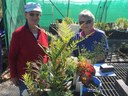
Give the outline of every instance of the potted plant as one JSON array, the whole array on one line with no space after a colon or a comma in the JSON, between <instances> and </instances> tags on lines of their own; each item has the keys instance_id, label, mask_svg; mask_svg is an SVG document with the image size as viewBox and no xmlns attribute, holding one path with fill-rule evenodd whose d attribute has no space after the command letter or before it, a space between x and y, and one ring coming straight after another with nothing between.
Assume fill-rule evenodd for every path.
<instances>
[{"instance_id":1,"label":"potted plant","mask_svg":"<svg viewBox=\"0 0 128 96\"><path fill-rule=\"evenodd\" d=\"M126 30L128 27L128 20L125 18L120 18L116 20L115 23L118 27L118 30L122 31L126 31Z\"/></svg>"},{"instance_id":2,"label":"potted plant","mask_svg":"<svg viewBox=\"0 0 128 96\"><path fill-rule=\"evenodd\" d=\"M122 42L122 43L118 50L120 53L125 55L126 57L128 54L128 44L126 42Z\"/></svg>"},{"instance_id":3,"label":"potted plant","mask_svg":"<svg viewBox=\"0 0 128 96\"><path fill-rule=\"evenodd\" d=\"M77 72L79 75L82 74L83 71L78 71L78 67L81 61L82 63L83 61L82 56L79 58L72 57L72 52L76 49L77 43L83 40L83 38L80 40L75 41L71 41L71 39L75 34L75 33L71 31L70 25L69 25L64 21L63 20L62 24L59 24L57 32L58 32L58 35L56 36L46 32L46 34L47 34L52 37L52 39L49 46L49 49L45 50L43 48L41 45L39 45L46 53L49 57L49 60L46 65L45 63L44 65L42 61L41 62L41 58L35 62L28 62L27 65L27 72L23 75L24 81L28 89L24 91L24 94L26 94L29 96L42 96L42 94L45 94L45 96L73 96L73 93L71 89L70 91L70 88L72 84L73 75ZM93 68L93 65L90 64L91 67L89 68ZM91 72L91 69L87 69L88 71L90 70ZM91 78L93 76L92 74ZM86 67L85 68L86 70ZM27 93L28 91L28 94Z\"/></svg>"},{"instance_id":4,"label":"potted plant","mask_svg":"<svg viewBox=\"0 0 128 96\"><path fill-rule=\"evenodd\" d=\"M50 60L49 61L47 64L42 64L44 63L40 61L42 60L39 60L35 62L30 62L26 65L28 65L28 72L22 77L24 77L24 81L28 88L29 93L32 95L39 94L39 96L41 95L43 91L47 88L51 90L48 93L49 96L65 96L65 94L70 93L68 87L69 82L72 78L72 76L71 74L73 74L76 68L75 65L70 62L66 62L67 58L69 58L71 55L77 44L77 42L71 42L70 41L72 37L73 37L75 33L73 32L71 32L70 26L66 24L67 23L63 21L62 24L59 24L58 32L58 36L54 36L51 34L47 33L48 35L52 37L52 39L48 49L45 51L48 55ZM38 46L42 47L42 50L44 50L42 46L40 45ZM70 74L68 74L69 70L70 72ZM70 42L70 45L69 43ZM37 66L38 65L40 66Z\"/></svg>"}]
</instances>

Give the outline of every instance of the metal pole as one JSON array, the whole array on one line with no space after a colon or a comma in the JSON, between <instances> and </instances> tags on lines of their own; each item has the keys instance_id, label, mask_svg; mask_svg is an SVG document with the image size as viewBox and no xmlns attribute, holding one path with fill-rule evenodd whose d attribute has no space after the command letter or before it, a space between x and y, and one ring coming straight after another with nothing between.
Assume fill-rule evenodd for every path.
<instances>
[{"instance_id":1,"label":"metal pole","mask_svg":"<svg viewBox=\"0 0 128 96\"><path fill-rule=\"evenodd\" d=\"M67 13L67 18L69 15L69 10L70 4L70 0L68 0L68 4Z\"/></svg>"},{"instance_id":2,"label":"metal pole","mask_svg":"<svg viewBox=\"0 0 128 96\"><path fill-rule=\"evenodd\" d=\"M127 86L128 84L128 68L127 71L126 80L125 84L126 83Z\"/></svg>"},{"instance_id":3,"label":"metal pole","mask_svg":"<svg viewBox=\"0 0 128 96\"><path fill-rule=\"evenodd\" d=\"M101 8L100 3L101 5L101 0L100 1L98 4L98 7L95 14L96 20L95 22L99 22L99 14L98 13Z\"/></svg>"},{"instance_id":4,"label":"metal pole","mask_svg":"<svg viewBox=\"0 0 128 96\"><path fill-rule=\"evenodd\" d=\"M100 22L102 22L102 20L104 13L106 7L107 1L108 0L106 0L103 7L102 14L101 12Z\"/></svg>"},{"instance_id":5,"label":"metal pole","mask_svg":"<svg viewBox=\"0 0 128 96\"><path fill-rule=\"evenodd\" d=\"M52 4L57 10L63 17L64 19L65 17L60 11L54 4L51 0L49 0Z\"/></svg>"}]
</instances>

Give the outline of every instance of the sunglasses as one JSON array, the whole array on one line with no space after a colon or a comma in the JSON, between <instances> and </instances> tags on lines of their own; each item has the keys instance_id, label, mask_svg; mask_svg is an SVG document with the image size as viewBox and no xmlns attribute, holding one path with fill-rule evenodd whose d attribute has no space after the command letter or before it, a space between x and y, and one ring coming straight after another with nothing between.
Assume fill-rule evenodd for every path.
<instances>
[{"instance_id":1,"label":"sunglasses","mask_svg":"<svg viewBox=\"0 0 128 96\"><path fill-rule=\"evenodd\" d=\"M30 13L28 14L32 17L36 16L37 17L41 15L40 13L34 14L36 13Z\"/></svg>"},{"instance_id":2,"label":"sunglasses","mask_svg":"<svg viewBox=\"0 0 128 96\"><path fill-rule=\"evenodd\" d=\"M93 21L89 20L85 21L87 22L83 21L79 21L80 26L82 24L89 24Z\"/></svg>"}]
</instances>

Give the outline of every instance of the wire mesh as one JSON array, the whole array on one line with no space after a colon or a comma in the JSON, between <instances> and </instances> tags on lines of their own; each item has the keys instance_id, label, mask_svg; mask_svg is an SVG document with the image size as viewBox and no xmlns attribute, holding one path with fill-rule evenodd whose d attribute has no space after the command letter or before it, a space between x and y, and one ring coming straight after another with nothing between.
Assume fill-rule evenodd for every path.
<instances>
[{"instance_id":1,"label":"wire mesh","mask_svg":"<svg viewBox=\"0 0 128 96\"><path fill-rule=\"evenodd\" d=\"M117 91L117 86L115 84L116 80L122 79L125 83L127 74L128 67L128 63L125 63L119 62L119 58L123 59L121 60L126 60L126 58L120 57L120 54L114 51L112 54L110 52L108 58L112 57L110 58L113 59L113 62L108 62L110 63L106 62L109 64L113 66L114 66L114 74L115 72L116 76L101 76L97 77L101 80L102 84L101 91L105 96L122 96L118 90Z\"/></svg>"}]
</instances>

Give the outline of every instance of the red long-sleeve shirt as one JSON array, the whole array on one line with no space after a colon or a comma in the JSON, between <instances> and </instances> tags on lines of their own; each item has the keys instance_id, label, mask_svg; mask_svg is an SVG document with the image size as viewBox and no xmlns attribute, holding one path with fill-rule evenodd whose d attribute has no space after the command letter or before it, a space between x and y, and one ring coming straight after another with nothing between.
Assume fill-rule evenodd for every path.
<instances>
[{"instance_id":1,"label":"red long-sleeve shirt","mask_svg":"<svg viewBox=\"0 0 128 96\"><path fill-rule=\"evenodd\" d=\"M46 63L48 59L48 56L44 53L42 49L38 44L38 43L47 48L48 46L48 42L47 35L43 32L46 30L41 29L40 31L39 29L38 36L37 40L27 26L22 26L20 27L13 32L12 37L10 44L9 53L9 57L8 55L9 59L10 71L11 78L17 78L21 79L23 74L25 73L26 69L26 62L29 61L34 61L39 59L39 56L42 56L43 58L43 62Z\"/></svg>"}]
</instances>

